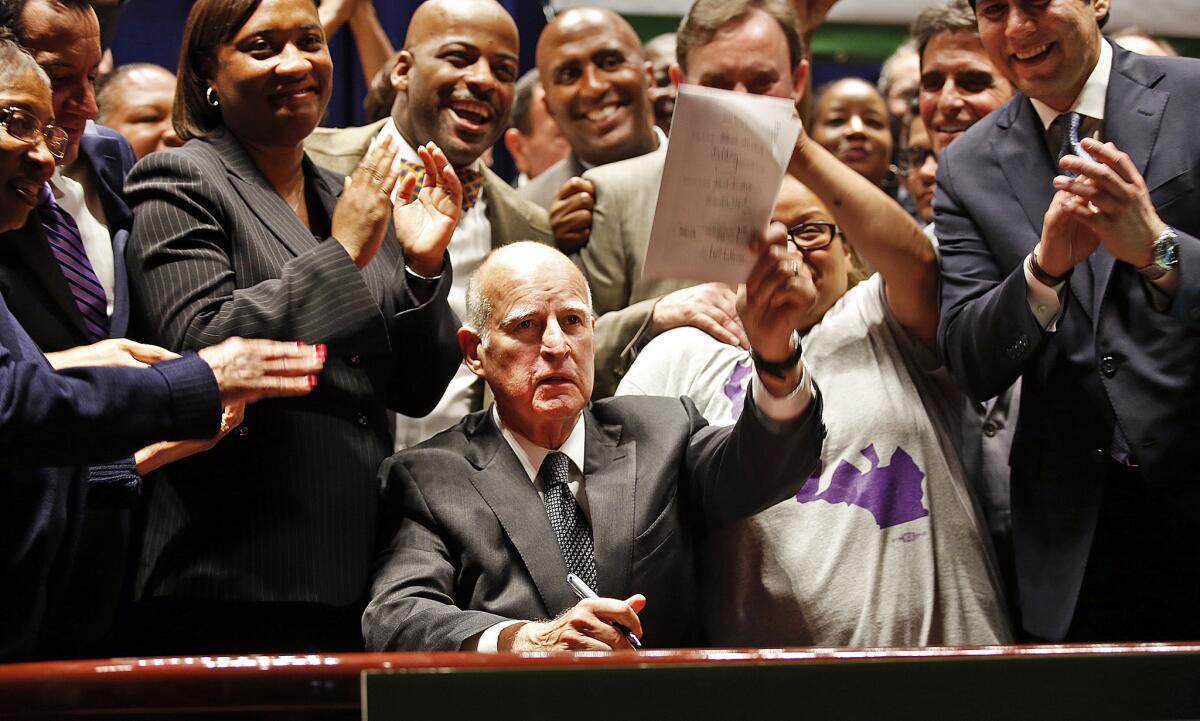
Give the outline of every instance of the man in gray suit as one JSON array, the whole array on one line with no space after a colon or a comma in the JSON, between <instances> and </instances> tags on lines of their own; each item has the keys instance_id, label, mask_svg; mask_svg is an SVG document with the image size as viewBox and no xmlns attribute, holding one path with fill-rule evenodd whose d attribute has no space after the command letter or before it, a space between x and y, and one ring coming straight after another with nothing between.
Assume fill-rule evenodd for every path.
<instances>
[{"instance_id":1,"label":"man in gray suit","mask_svg":"<svg viewBox=\"0 0 1200 721\"><path fill-rule=\"evenodd\" d=\"M559 15L543 30L537 45L537 64L545 94L545 104L571 146L571 155L547 169L541 176L521 189L521 195L551 211L552 216L564 216L572 231L559 239L560 248L569 251L585 240L590 196L588 185L577 179L586 169L651 152L665 142L665 135L657 131L649 92L653 84L653 70L644 57L638 35L625 19L608 9L574 8Z\"/></svg>"},{"instance_id":2,"label":"man in gray suit","mask_svg":"<svg viewBox=\"0 0 1200 721\"><path fill-rule=\"evenodd\" d=\"M412 17L404 44L391 71L391 81L397 92L391 117L366 127L335 130L318 129L305 142L305 149L317 164L344 173L351 172L374 139L389 136L399 147L402 160L417 161L416 147L433 140L444 151L466 186L479 189L464 195L476 198L472 207L466 208L448 249L455 272L449 296L450 306L460 318L465 312L466 280L492 249L517 240L551 241L545 210L516 196L516 192L478 159L503 134L511 107L518 68L518 32L512 17L496 0L431 0L420 5ZM396 448L405 448L433 435L482 405L482 387L468 371L460 368L437 408L425 418L397 417Z\"/></svg>"},{"instance_id":3,"label":"man in gray suit","mask_svg":"<svg viewBox=\"0 0 1200 721\"><path fill-rule=\"evenodd\" d=\"M815 286L800 269L799 253L785 245L783 225L774 225L739 303L758 371L739 423L719 429L707 425L689 398L625 397L590 403L593 380L593 318L586 281L575 266L556 250L530 243L512 245L494 253L472 280L468 320L457 336L468 366L491 386L497 403L418 447L397 454L382 466L381 477L397 531L376 578L362 627L370 649L519 651L629 648L627 637L610 624L619 623L652 646L681 646L698 643L694 546L710 529L755 512L795 492L815 466L824 432L820 400L801 362L794 328L815 301ZM577 602L566 578L568 571L584 579L601 597Z\"/></svg>"},{"instance_id":4,"label":"man in gray suit","mask_svg":"<svg viewBox=\"0 0 1200 721\"><path fill-rule=\"evenodd\" d=\"M678 326L695 326L727 343L747 347L747 338L737 317L733 292L721 283L696 284L678 279L642 278L642 273L666 152L657 152L589 170L582 177L594 185L595 195L590 241L578 253L577 263L592 287L598 320L596 333L597 395L610 396L641 347L657 334ZM678 34L679 63L669 70L674 84L688 83L793 99L797 104L803 95L808 69L792 9L784 0L697 0L683 21Z\"/></svg>"}]
</instances>

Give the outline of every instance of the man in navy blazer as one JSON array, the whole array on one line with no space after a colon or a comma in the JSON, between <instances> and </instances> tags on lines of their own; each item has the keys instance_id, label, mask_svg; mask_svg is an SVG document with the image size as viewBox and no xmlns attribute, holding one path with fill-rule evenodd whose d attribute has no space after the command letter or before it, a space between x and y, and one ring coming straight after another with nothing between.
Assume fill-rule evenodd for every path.
<instances>
[{"instance_id":1,"label":"man in navy blazer","mask_svg":"<svg viewBox=\"0 0 1200 721\"><path fill-rule=\"evenodd\" d=\"M1022 626L1031 638L1047 640L1143 640L1200 637L1200 488L1189 451L1200 435L1200 202L1200 138L1193 126L1200 104L1200 61L1141 57L1112 46L1100 34L1110 0L973 0L983 43L993 63L1021 92L969 130L941 156L934 207L944 276L940 339L947 365L974 398L987 399L1022 377L1024 388L1012 454L1012 520Z\"/></svg>"},{"instance_id":2,"label":"man in navy blazer","mask_svg":"<svg viewBox=\"0 0 1200 721\"><path fill-rule=\"evenodd\" d=\"M13 316L43 352L52 353L88 346L106 338L122 338L127 334L130 307L124 253L133 219L123 195L124 180L137 159L129 143L119 133L92 123L97 111L92 81L102 55L96 14L87 0L0 0L0 25L9 28L51 79L55 123L68 132L68 146L49 182L58 205L70 215L78 226L85 253L106 298L107 332L102 337L89 328L43 229L42 211L30 213L25 225L0 237L0 289ZM102 654L112 651L106 644L114 626L124 576L133 502L140 482L132 456L93 466L82 544L95 550L97 562L79 565L73 573L61 616L47 621L43 653L57 657ZM115 346L89 350L88 364L103 364L119 352ZM160 358L140 357L147 363ZM51 361L63 366L65 358ZM79 364L78 355L69 363Z\"/></svg>"}]
</instances>

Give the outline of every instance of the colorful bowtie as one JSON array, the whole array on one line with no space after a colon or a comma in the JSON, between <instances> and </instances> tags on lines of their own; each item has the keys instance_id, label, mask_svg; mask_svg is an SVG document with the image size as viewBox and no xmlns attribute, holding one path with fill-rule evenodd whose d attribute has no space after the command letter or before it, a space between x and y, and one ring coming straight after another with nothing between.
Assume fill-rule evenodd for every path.
<instances>
[{"instance_id":1,"label":"colorful bowtie","mask_svg":"<svg viewBox=\"0 0 1200 721\"><path fill-rule=\"evenodd\" d=\"M470 210L476 203L479 198L483 183L483 175L478 171L468 168L455 170L463 188L462 207L464 211ZM423 163L401 160L401 178L410 173L416 175L416 188L418 192L424 181L426 175Z\"/></svg>"}]
</instances>

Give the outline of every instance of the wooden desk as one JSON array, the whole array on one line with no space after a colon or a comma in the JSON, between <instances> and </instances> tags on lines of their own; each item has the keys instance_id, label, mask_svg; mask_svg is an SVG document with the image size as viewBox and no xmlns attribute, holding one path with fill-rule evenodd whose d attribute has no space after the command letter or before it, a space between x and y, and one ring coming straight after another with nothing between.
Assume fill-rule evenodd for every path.
<instances>
[{"instance_id":1,"label":"wooden desk","mask_svg":"<svg viewBox=\"0 0 1200 721\"><path fill-rule=\"evenodd\" d=\"M0 665L0 719L234 719L361 719L361 689L372 686L372 719L572 719L755 719L768 717L816 719L1175 719L1200 718L1200 643L858 650L708 650L548 656L457 654L375 654L127 659Z\"/></svg>"}]
</instances>

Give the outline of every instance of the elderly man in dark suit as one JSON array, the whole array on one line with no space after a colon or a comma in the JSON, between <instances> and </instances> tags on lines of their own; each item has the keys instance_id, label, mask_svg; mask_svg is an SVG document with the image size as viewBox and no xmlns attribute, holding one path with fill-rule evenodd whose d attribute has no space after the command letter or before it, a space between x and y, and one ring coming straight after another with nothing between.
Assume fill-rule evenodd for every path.
<instances>
[{"instance_id":1,"label":"elderly man in dark suit","mask_svg":"<svg viewBox=\"0 0 1200 721\"><path fill-rule=\"evenodd\" d=\"M793 493L814 468L824 432L819 401L799 359L798 316L812 306L816 292L795 251L782 244L783 226L771 229L778 243L765 246L742 297L742 316L756 352L757 380L739 424L721 429L708 427L689 398L624 397L592 403L594 321L586 280L568 259L555 250L527 242L496 251L472 279L469 318L458 338L469 368L489 383L497 402L418 447L396 454L380 471L398 529L375 580L363 626L368 648L418 650L555 650L629 648L629 641L610 624L617 622L656 647L698 643L694 547L709 529L759 510ZM576 603L566 573L582 577L602 597Z\"/></svg>"},{"instance_id":2,"label":"elderly man in dark suit","mask_svg":"<svg viewBox=\"0 0 1200 721\"><path fill-rule=\"evenodd\" d=\"M416 147L431 141L443 149L467 188L468 205L448 248L456 274L449 296L450 307L460 316L465 312L466 279L492 249L519 240L551 241L548 218L542 209L523 199L479 160L482 153L496 143L506 127L518 72L518 32L512 17L496 0L431 0L418 6L408 27L404 47L398 54L390 76L396 95L391 117L366 127L332 130L318 129L305 142L305 149L317 164L342 173L351 173L373 140L392 137L404 161L416 161ZM482 387L466 369L459 369L437 408L424 418L396 417L396 448L408 447L453 424L460 416L482 406Z\"/></svg>"},{"instance_id":3,"label":"elderly man in dark suit","mask_svg":"<svg viewBox=\"0 0 1200 721\"><path fill-rule=\"evenodd\" d=\"M1115 48L1100 36L1110 0L990 0L974 3L981 38L993 64L1021 91L1013 99L966 132L941 157L934 208L944 274L940 338L949 369L975 399L988 399L1021 377L1023 389L1012 455L1012 528L1022 622L1030 637L1051 640L1140 640L1200 637L1200 505L1191 448L1200 433L1199 407L1200 241L1200 139L1193 127L1200 91L1200 63L1190 60L1146 58Z\"/></svg>"}]
</instances>

